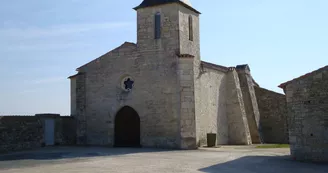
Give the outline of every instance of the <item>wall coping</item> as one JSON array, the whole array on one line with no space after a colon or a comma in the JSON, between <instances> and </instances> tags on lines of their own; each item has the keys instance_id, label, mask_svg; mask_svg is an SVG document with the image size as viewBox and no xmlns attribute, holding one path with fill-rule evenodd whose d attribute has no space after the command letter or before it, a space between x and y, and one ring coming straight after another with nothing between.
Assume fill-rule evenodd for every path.
<instances>
[{"instance_id":1,"label":"wall coping","mask_svg":"<svg viewBox=\"0 0 328 173\"><path fill-rule=\"evenodd\" d=\"M43 114L37 114L34 116L41 118L59 118L60 116L60 114L56 114L47 113Z\"/></svg>"}]
</instances>

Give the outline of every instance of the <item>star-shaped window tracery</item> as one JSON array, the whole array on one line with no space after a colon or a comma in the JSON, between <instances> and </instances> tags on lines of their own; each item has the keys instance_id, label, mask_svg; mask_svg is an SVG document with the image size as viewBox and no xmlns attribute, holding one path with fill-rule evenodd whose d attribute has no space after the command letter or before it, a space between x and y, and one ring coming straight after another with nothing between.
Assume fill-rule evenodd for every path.
<instances>
[{"instance_id":1,"label":"star-shaped window tracery","mask_svg":"<svg viewBox=\"0 0 328 173\"><path fill-rule=\"evenodd\" d=\"M134 82L135 81L131 80L131 78L127 78L124 82L125 91L126 90L132 90Z\"/></svg>"}]
</instances>

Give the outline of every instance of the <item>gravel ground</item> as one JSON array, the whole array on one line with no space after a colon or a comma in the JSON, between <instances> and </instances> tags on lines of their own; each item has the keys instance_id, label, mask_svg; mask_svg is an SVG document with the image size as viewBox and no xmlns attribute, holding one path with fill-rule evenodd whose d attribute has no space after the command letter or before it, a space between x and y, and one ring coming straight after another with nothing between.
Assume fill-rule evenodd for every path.
<instances>
[{"instance_id":1,"label":"gravel ground","mask_svg":"<svg viewBox=\"0 0 328 173\"><path fill-rule=\"evenodd\" d=\"M179 151L152 149L103 148L90 147L88 148L78 147L67 147L45 148L40 150L24 152L20 152L6 155L0 155L0 173L106 173L197 173L291 173L328 173L328 165L296 162L289 157L289 149L257 149L253 147L236 147L231 146L214 149L203 149L191 151Z\"/></svg>"}]
</instances>

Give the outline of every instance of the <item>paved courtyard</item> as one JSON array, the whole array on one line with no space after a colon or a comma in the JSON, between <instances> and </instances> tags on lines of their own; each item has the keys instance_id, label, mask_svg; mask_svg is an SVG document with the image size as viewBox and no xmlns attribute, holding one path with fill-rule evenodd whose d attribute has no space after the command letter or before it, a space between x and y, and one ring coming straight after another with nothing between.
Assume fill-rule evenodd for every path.
<instances>
[{"instance_id":1,"label":"paved courtyard","mask_svg":"<svg viewBox=\"0 0 328 173\"><path fill-rule=\"evenodd\" d=\"M47 148L35 151L22 152L6 155L0 155L0 172L3 173L94 173L197 173L286 173L328 173L328 165L324 165L307 163L302 163L294 161L289 158L289 149L257 149L253 147L224 147L216 149L202 149L195 151L170 151L154 149L140 149L106 148L60 147L58 148Z\"/></svg>"}]
</instances>

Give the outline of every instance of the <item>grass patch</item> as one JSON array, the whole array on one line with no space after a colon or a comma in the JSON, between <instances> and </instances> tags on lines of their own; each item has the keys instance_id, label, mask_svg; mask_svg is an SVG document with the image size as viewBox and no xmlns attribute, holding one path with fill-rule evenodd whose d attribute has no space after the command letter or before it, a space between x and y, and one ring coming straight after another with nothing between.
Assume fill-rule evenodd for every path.
<instances>
[{"instance_id":1,"label":"grass patch","mask_svg":"<svg viewBox=\"0 0 328 173\"><path fill-rule=\"evenodd\" d=\"M288 144L266 144L262 145L256 146L256 148L290 148L290 145Z\"/></svg>"}]
</instances>

